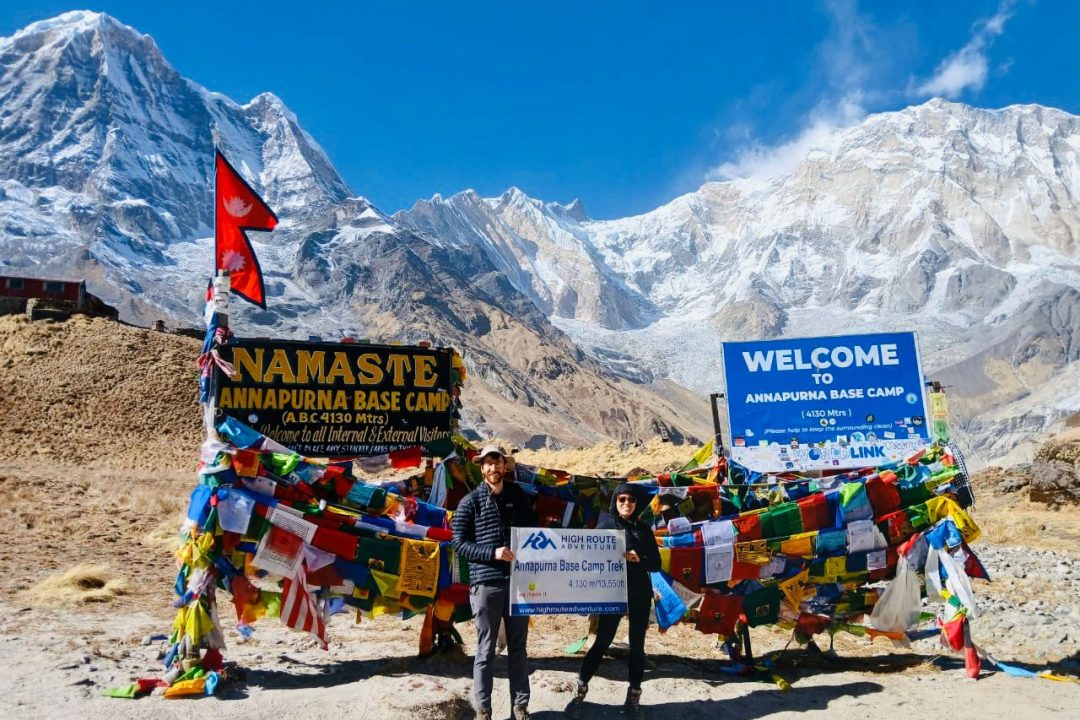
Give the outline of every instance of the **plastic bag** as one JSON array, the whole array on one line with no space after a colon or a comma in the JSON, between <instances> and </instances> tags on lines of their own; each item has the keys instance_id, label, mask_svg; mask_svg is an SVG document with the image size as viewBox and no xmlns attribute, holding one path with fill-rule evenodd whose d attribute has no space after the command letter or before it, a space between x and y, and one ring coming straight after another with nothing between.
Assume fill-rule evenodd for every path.
<instances>
[{"instance_id":1,"label":"plastic bag","mask_svg":"<svg viewBox=\"0 0 1080 720\"><path fill-rule=\"evenodd\" d=\"M940 552L940 562L947 574L946 587L961 603L966 609L968 619L977 617L976 603L969 579L962 564L956 560L950 552Z\"/></svg>"},{"instance_id":2,"label":"plastic bag","mask_svg":"<svg viewBox=\"0 0 1080 720\"><path fill-rule=\"evenodd\" d=\"M939 550L931 546L928 551L925 570L928 601L945 601L941 579L941 569L946 573L944 588L965 610L967 616L973 618L977 616L976 604L968 576L958 561L946 550ZM953 619L960 609L949 602L944 603L944 616L946 621Z\"/></svg>"},{"instance_id":3,"label":"plastic bag","mask_svg":"<svg viewBox=\"0 0 1080 720\"><path fill-rule=\"evenodd\" d=\"M921 604L920 583L916 572L908 562L906 557L900 556L897 563L896 576L880 596L870 616L870 625L876 629L884 631L904 631L918 624L921 614Z\"/></svg>"}]
</instances>

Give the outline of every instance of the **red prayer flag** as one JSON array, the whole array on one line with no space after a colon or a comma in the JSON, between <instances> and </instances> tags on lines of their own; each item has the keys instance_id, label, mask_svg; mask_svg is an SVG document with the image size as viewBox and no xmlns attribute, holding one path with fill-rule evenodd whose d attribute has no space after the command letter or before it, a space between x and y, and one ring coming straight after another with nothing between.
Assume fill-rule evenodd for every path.
<instances>
[{"instance_id":1,"label":"red prayer flag","mask_svg":"<svg viewBox=\"0 0 1080 720\"><path fill-rule=\"evenodd\" d=\"M735 635L735 625L743 609L743 596L719 594L716 590L705 588L704 597L698 613L697 629L701 632L708 634L718 634L726 638Z\"/></svg>"},{"instance_id":2,"label":"red prayer flag","mask_svg":"<svg viewBox=\"0 0 1080 720\"><path fill-rule=\"evenodd\" d=\"M229 270L232 291L265 310L265 294L261 270L245 230L271 231L276 227L278 220L273 212L219 151L216 151L216 200L215 223L215 266L217 270Z\"/></svg>"},{"instance_id":3,"label":"red prayer flag","mask_svg":"<svg viewBox=\"0 0 1080 720\"><path fill-rule=\"evenodd\" d=\"M419 467L422 461L422 446L414 446L414 447L393 451L389 453L389 457L391 468L399 469L415 467Z\"/></svg>"}]
</instances>

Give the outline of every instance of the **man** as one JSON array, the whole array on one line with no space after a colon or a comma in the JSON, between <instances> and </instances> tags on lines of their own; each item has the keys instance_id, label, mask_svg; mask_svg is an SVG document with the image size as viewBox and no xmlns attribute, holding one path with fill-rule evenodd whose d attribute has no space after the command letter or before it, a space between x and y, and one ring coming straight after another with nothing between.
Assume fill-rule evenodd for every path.
<instances>
[{"instance_id":1,"label":"man","mask_svg":"<svg viewBox=\"0 0 1080 720\"><path fill-rule=\"evenodd\" d=\"M528 706L530 695L527 660L528 617L510 617L509 578L514 555L510 545L510 527L533 527L536 521L529 496L515 483L504 480L507 458L500 446L488 445L482 448L476 459L480 466L484 482L461 501L452 518L453 545L456 552L469 561L470 601L477 630L477 645L474 663L474 705L478 720L492 720L491 697L493 678L493 664L500 621L505 625L509 665L509 681L514 720L529 720Z\"/></svg>"}]
</instances>

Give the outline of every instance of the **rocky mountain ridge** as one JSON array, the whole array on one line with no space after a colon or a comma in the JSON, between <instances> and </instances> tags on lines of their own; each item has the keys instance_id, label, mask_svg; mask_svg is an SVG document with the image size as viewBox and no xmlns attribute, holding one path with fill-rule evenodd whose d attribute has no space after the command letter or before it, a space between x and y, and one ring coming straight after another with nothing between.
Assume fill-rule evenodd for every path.
<instances>
[{"instance_id":1,"label":"rocky mountain ridge","mask_svg":"<svg viewBox=\"0 0 1080 720\"><path fill-rule=\"evenodd\" d=\"M462 348L478 380L472 423L523 440L586 443L605 438L640 439L657 433L708 435L703 395L722 388L718 349L723 340L917 329L927 374L949 386L959 436L984 459L998 457L1080 408L1080 211L1080 117L1034 105L986 111L939 100L877 116L830 136L791 172L765 181L711 182L647 214L616 220L592 221L581 203L541 202L514 188L493 199L470 191L420 202L390 217L353 193L291 111L267 92L243 106L186 80L166 62L152 39L102 14L75 11L31 26L0 42L0 95L6 115L0 123L0 268L87 277L93 291L120 306L125 318L145 322L165 314L183 322L197 323L210 262L211 147L219 144L283 219L276 232L251 237L266 275L269 311L238 307L239 321L255 333L295 337L348 333L376 339L432 340Z\"/></svg>"},{"instance_id":2,"label":"rocky mountain ridge","mask_svg":"<svg viewBox=\"0 0 1080 720\"><path fill-rule=\"evenodd\" d=\"M486 200L471 192L421 202L394 217L451 244L476 244L496 261L517 268L506 277L594 356L634 354L638 365L703 393L723 386L716 348L725 340L917 329L927 374L949 386L961 436L987 460L1006 453L1031 434L1047 431L1080 406L1077 377L1080 354L1080 209L1080 118L1052 108L1020 106L988 111L937 100L900 111L873 115L856 127L838 131L789 173L766 181L711 182L643 216L598 222L512 191Z\"/></svg>"}]
</instances>

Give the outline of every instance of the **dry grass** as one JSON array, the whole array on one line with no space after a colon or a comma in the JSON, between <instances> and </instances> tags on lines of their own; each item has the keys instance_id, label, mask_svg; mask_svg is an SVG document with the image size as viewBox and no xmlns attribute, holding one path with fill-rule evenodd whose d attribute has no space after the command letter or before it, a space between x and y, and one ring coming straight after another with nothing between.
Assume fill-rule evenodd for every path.
<instances>
[{"instance_id":1,"label":"dry grass","mask_svg":"<svg viewBox=\"0 0 1080 720\"><path fill-rule=\"evenodd\" d=\"M1034 520L1030 513L1018 514L998 511L994 512L976 513L975 515L982 531L981 539L990 543L1013 545L1035 545L1042 532L1039 528L1046 526Z\"/></svg>"},{"instance_id":2,"label":"dry grass","mask_svg":"<svg viewBox=\"0 0 1080 720\"><path fill-rule=\"evenodd\" d=\"M0 466L0 563L7 571L0 576L0 596L26 597L29 604L37 605L38 591L51 589L64 598L60 604L77 604L92 608L96 599L111 611L119 607L157 610L168 605L171 584L176 572L171 555L193 483L193 473L179 471L84 468L41 461ZM63 574L81 564L108 564L119 571L98 576L102 583L86 580L92 587L72 590ZM85 589L106 590L81 600ZM129 585L107 584L121 574ZM63 498L62 510L45 511L56 506L57 498ZM21 559L31 556L36 562L27 564Z\"/></svg>"},{"instance_id":3,"label":"dry grass","mask_svg":"<svg viewBox=\"0 0 1080 720\"><path fill-rule=\"evenodd\" d=\"M1028 486L1013 492L1002 492L1003 482L1013 475L1022 480L1027 470L1020 469L1004 470L993 466L973 474L972 481L976 502L971 514L982 530L981 541L998 544L1048 549L1074 554L1080 545L1080 515L1074 506L1050 506L1030 500Z\"/></svg>"},{"instance_id":4,"label":"dry grass","mask_svg":"<svg viewBox=\"0 0 1080 720\"><path fill-rule=\"evenodd\" d=\"M83 563L70 568L62 573L51 575L33 586L23 594L25 600L36 606L77 606L92 603L104 603L126 594L128 589L127 580L117 574L108 566Z\"/></svg>"},{"instance_id":5,"label":"dry grass","mask_svg":"<svg viewBox=\"0 0 1080 720\"><path fill-rule=\"evenodd\" d=\"M141 537L141 543L145 546L151 548L162 548L174 553L181 545L179 530L186 517L183 513L178 513L166 519L162 520L157 526Z\"/></svg>"},{"instance_id":6,"label":"dry grass","mask_svg":"<svg viewBox=\"0 0 1080 720\"><path fill-rule=\"evenodd\" d=\"M632 469L640 468L653 473L679 469L687 463L700 446L686 445L675 445L655 439L646 444L624 448L614 442L603 443L590 448L555 450L522 450L514 456L520 463L554 469L558 469L577 474L598 475L610 474L625 475Z\"/></svg>"},{"instance_id":7,"label":"dry grass","mask_svg":"<svg viewBox=\"0 0 1080 720\"><path fill-rule=\"evenodd\" d=\"M998 544L1060 550L1080 547L1080 515L1073 508L1049 509L1044 505L1030 501L1015 494L1004 498L996 497L978 497L974 518L983 531L982 540Z\"/></svg>"},{"instance_id":8,"label":"dry grass","mask_svg":"<svg viewBox=\"0 0 1080 720\"><path fill-rule=\"evenodd\" d=\"M186 512L190 491L197 483L197 476L193 473L189 475L180 473L172 474L178 487L182 489L180 493L162 493L158 487L148 487L137 480L129 481L125 478L120 480L109 478L101 481L106 492L110 493L114 499L115 507L130 510L136 510L145 515L155 517L172 517ZM181 518L176 527L183 522Z\"/></svg>"},{"instance_id":9,"label":"dry grass","mask_svg":"<svg viewBox=\"0 0 1080 720\"><path fill-rule=\"evenodd\" d=\"M0 366L5 372L5 391L0 393L0 442L6 459L39 463L69 464L83 461L97 468L130 469L133 481L163 468L194 470L203 434L197 399L195 362L201 345L194 339L147 331L98 318L76 316L65 322L30 323L20 316L0 316Z\"/></svg>"}]
</instances>

